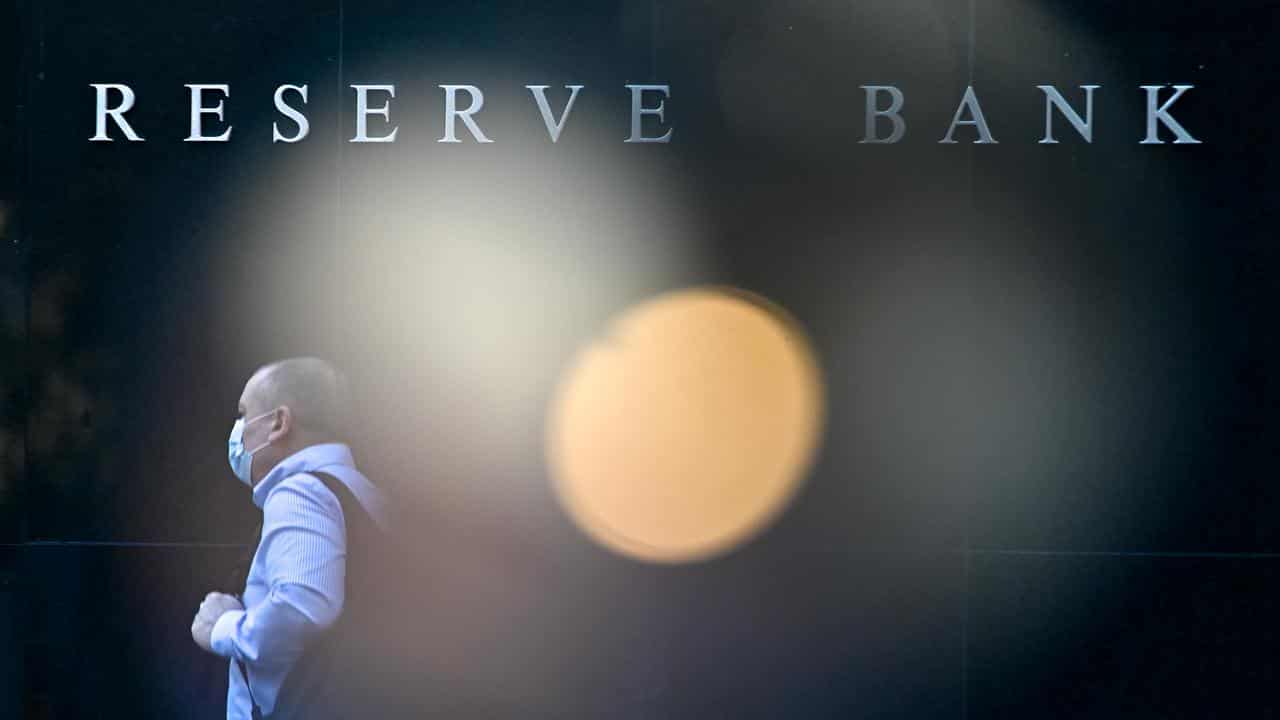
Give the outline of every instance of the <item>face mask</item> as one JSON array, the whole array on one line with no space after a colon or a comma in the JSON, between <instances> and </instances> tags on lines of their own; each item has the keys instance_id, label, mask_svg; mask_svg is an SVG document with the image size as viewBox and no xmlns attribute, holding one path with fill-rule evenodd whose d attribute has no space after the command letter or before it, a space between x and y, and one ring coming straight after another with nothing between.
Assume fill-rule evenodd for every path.
<instances>
[{"instance_id":1,"label":"face mask","mask_svg":"<svg viewBox=\"0 0 1280 720\"><path fill-rule=\"evenodd\" d=\"M242 418L237 419L234 424L229 439L228 457L231 469L237 478L246 485L252 487L251 467L253 455L271 443L268 441L252 451L246 452L243 442L244 427L257 420L274 414L274 410L252 418L247 421Z\"/></svg>"}]
</instances>

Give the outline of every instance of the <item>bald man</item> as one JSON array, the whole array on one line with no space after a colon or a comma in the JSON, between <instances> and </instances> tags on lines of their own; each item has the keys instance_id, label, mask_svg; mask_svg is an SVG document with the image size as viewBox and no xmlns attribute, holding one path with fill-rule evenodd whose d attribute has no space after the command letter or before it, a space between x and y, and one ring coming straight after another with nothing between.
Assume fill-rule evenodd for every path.
<instances>
[{"instance_id":1,"label":"bald man","mask_svg":"<svg viewBox=\"0 0 1280 720\"><path fill-rule=\"evenodd\" d=\"M292 358L262 367L245 383L229 442L229 461L234 475L251 489L253 503L262 510L262 530L241 596L211 591L203 601L190 627L197 646L231 660L226 717L231 720L349 717L335 698L348 685L359 684L349 670L370 606L361 602L378 590L367 586L387 524L387 500L356 467L350 449L339 441L346 401L343 376L329 364L316 358Z\"/></svg>"}]
</instances>

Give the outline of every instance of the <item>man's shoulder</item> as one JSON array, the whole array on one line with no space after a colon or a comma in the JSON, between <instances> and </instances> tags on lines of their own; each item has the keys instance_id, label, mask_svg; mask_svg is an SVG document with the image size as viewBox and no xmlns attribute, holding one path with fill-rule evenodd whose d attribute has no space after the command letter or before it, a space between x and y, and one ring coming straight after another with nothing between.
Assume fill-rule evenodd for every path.
<instances>
[{"instance_id":1,"label":"man's shoulder","mask_svg":"<svg viewBox=\"0 0 1280 720\"><path fill-rule=\"evenodd\" d=\"M322 511L341 518L341 503L332 490L313 471L301 471L290 475L281 480L268 494L264 504L264 511L269 513L274 509L288 507L292 509Z\"/></svg>"},{"instance_id":2,"label":"man's shoulder","mask_svg":"<svg viewBox=\"0 0 1280 720\"><path fill-rule=\"evenodd\" d=\"M332 473L329 469L297 472L284 478L268 495L264 506L269 514L273 511L271 505L315 505L341 522L344 518L343 508L353 501L380 527L385 530L392 526L392 512L390 499L355 468L334 468ZM316 473L328 474L339 487L332 490ZM347 497L341 498L334 493L345 490Z\"/></svg>"}]
</instances>

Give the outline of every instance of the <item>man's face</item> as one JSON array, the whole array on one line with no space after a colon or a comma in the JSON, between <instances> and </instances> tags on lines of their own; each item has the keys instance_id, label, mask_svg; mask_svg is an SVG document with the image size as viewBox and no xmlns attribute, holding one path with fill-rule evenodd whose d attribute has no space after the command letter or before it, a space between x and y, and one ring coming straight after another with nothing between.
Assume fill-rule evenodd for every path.
<instances>
[{"instance_id":1,"label":"man's face","mask_svg":"<svg viewBox=\"0 0 1280 720\"><path fill-rule=\"evenodd\" d=\"M242 392L238 405L239 416L245 420L245 425L242 438L246 451L258 450L253 454L250 476L252 485L256 485L282 457L282 451L279 446L285 432L279 412L272 414L277 408L269 407L259 392L263 373L259 371L250 378Z\"/></svg>"}]
</instances>

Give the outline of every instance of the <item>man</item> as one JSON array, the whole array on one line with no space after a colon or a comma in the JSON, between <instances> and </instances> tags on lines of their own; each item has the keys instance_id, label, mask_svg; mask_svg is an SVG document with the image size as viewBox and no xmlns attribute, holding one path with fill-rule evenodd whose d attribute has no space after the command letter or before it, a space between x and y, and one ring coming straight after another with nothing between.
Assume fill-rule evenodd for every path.
<instances>
[{"instance_id":1,"label":"man","mask_svg":"<svg viewBox=\"0 0 1280 720\"><path fill-rule=\"evenodd\" d=\"M387 500L356 468L349 448L338 441L345 404L343 377L329 364L316 358L293 358L267 365L253 374L244 387L229 442L229 460L235 476L251 488L253 502L263 511L261 536L250 566L241 601L231 594L210 592L201 604L190 629L194 640L202 649L230 659L227 719L345 717L356 710L343 710L337 698L343 687L361 684L348 671L351 663L370 661L355 650L372 614L363 600L375 592L358 584L370 582L379 537L387 525Z\"/></svg>"}]
</instances>

